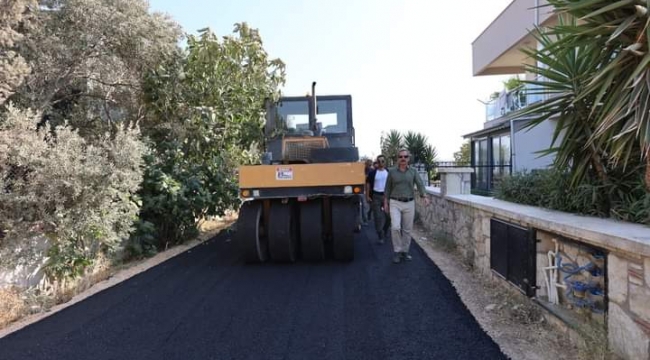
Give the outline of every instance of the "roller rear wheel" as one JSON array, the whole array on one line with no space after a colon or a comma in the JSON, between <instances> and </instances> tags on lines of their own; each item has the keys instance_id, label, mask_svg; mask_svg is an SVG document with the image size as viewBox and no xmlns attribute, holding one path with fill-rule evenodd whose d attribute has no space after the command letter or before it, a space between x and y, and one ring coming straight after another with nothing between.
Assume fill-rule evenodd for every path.
<instances>
[{"instance_id":1,"label":"roller rear wheel","mask_svg":"<svg viewBox=\"0 0 650 360\"><path fill-rule=\"evenodd\" d=\"M268 242L264 232L263 219L262 203L258 201L248 201L242 204L239 213L236 235L236 241L246 263L262 263L268 260Z\"/></svg>"},{"instance_id":2,"label":"roller rear wheel","mask_svg":"<svg viewBox=\"0 0 650 360\"><path fill-rule=\"evenodd\" d=\"M284 204L279 201L273 201L270 206L268 232L270 258L276 262L295 262L297 257L297 249L298 245L297 236L297 221L294 206L291 202Z\"/></svg>"},{"instance_id":3,"label":"roller rear wheel","mask_svg":"<svg viewBox=\"0 0 650 360\"><path fill-rule=\"evenodd\" d=\"M300 203L300 243L302 259L306 261L321 261L325 259L325 248L323 238L323 225L322 202L319 200L313 200Z\"/></svg>"},{"instance_id":4,"label":"roller rear wheel","mask_svg":"<svg viewBox=\"0 0 650 360\"><path fill-rule=\"evenodd\" d=\"M356 225L356 215L358 210L354 199L334 198L331 202L332 232L332 240L333 256L335 260L344 261L352 261L354 258L354 236Z\"/></svg>"}]
</instances>

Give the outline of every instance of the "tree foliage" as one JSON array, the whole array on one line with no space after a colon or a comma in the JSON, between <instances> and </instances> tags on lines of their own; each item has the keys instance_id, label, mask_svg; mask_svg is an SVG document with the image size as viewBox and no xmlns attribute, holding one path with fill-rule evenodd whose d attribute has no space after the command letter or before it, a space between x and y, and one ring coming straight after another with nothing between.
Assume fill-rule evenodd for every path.
<instances>
[{"instance_id":1,"label":"tree foliage","mask_svg":"<svg viewBox=\"0 0 650 360\"><path fill-rule=\"evenodd\" d=\"M48 272L55 278L80 275L98 254L122 256L125 245L132 256L146 253L195 234L197 220L238 207L236 170L238 165L258 162L260 146L263 142L264 100L276 100L285 77L284 64L265 53L259 32L245 23L236 24L233 35L220 38L207 29L188 38L186 51L177 46L182 34L180 27L166 16L150 12L146 0L7 0L0 3L0 106L7 97L9 102L0 109L0 195L3 206L0 210L0 254L10 253L7 243L25 250L33 237L47 236L50 240Z\"/></svg>"},{"instance_id":2,"label":"tree foliage","mask_svg":"<svg viewBox=\"0 0 650 360\"><path fill-rule=\"evenodd\" d=\"M514 76L516 77L512 77L507 80L503 81L503 84L507 92L513 90L522 85L522 80L519 79L518 76Z\"/></svg>"},{"instance_id":3,"label":"tree foliage","mask_svg":"<svg viewBox=\"0 0 650 360\"><path fill-rule=\"evenodd\" d=\"M30 68L26 61L16 50L18 43L24 39L24 35L20 31L21 29L29 29L32 18L32 11L36 4L36 0L4 0L0 2L0 106L14 93L15 89L23 83L24 78L28 75Z\"/></svg>"},{"instance_id":4,"label":"tree foliage","mask_svg":"<svg viewBox=\"0 0 650 360\"><path fill-rule=\"evenodd\" d=\"M21 249L20 243L33 236L45 235L51 242L49 272L53 278L77 275L100 252L110 255L120 251L130 233L138 211L135 195L142 180L142 165L145 149L135 130L119 130L113 135L105 134L91 144L68 126L59 126L53 129L34 130L40 118L32 111L22 111L10 105L4 124L0 130L0 222L4 227L8 241L19 244L14 248Z\"/></svg>"},{"instance_id":5,"label":"tree foliage","mask_svg":"<svg viewBox=\"0 0 650 360\"><path fill-rule=\"evenodd\" d=\"M386 158L387 166L394 166L399 150L404 147L403 140L403 135L399 131L395 130L391 130L386 134L382 133L380 140L380 148L382 153Z\"/></svg>"},{"instance_id":6,"label":"tree foliage","mask_svg":"<svg viewBox=\"0 0 650 360\"><path fill-rule=\"evenodd\" d=\"M279 96L279 88L284 82L284 65L279 59L271 59L263 48L259 32L244 23L235 25L233 36L224 37L222 41L208 29L203 29L198 37L189 36L187 54L170 58L167 63L148 73L145 89L145 96L148 114L144 132L152 139L156 154L148 159L148 167L142 192L143 198L142 219L154 224L160 241L173 242L181 241L195 233L197 220L206 216L219 215L238 205L236 170L237 165L258 162L260 146L263 141L264 109L265 99L276 100Z\"/></svg>"},{"instance_id":7,"label":"tree foliage","mask_svg":"<svg viewBox=\"0 0 650 360\"><path fill-rule=\"evenodd\" d=\"M141 97L141 83L144 72L155 67L165 56L176 51L181 34L180 27L161 13L149 13L148 4L145 0L60 0L40 2L43 10L38 11L36 16L38 24L26 36L21 46L21 53L31 65L32 71L16 94L14 101L44 114L45 120L57 125L66 120L86 137L94 132L101 133L111 124L122 121L135 123L142 118Z\"/></svg>"},{"instance_id":8,"label":"tree foliage","mask_svg":"<svg viewBox=\"0 0 650 360\"><path fill-rule=\"evenodd\" d=\"M427 136L421 133L410 131L403 134L396 130L391 130L386 134L382 134L380 141L380 147L387 160L388 166L394 166L396 163L397 156L400 149L407 149L411 155L410 163L421 163L430 168L437 158L437 151L435 147L430 144Z\"/></svg>"},{"instance_id":9,"label":"tree foliage","mask_svg":"<svg viewBox=\"0 0 650 360\"><path fill-rule=\"evenodd\" d=\"M35 235L50 238L48 273L55 278L80 275L98 254L119 256L133 228L139 208L135 193L141 186L146 148L135 125L144 118L142 83L144 73L176 51L181 29L165 16L150 13L145 0L59 0L27 1L9 0L0 3L0 60L2 97L8 96L9 106L0 109L0 123L3 127L0 137L0 181L2 185L3 209L0 213L0 231L5 237L0 250L28 248Z\"/></svg>"},{"instance_id":10,"label":"tree foliage","mask_svg":"<svg viewBox=\"0 0 650 360\"><path fill-rule=\"evenodd\" d=\"M470 141L465 141L461 146L459 150L453 154L455 162L469 165L471 161L471 146Z\"/></svg>"}]
</instances>

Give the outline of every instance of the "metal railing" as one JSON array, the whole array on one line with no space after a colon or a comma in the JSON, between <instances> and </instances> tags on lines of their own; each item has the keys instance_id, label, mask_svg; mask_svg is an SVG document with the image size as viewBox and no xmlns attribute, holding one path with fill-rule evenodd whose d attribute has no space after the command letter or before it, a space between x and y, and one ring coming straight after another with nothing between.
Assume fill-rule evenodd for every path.
<instances>
[{"instance_id":1,"label":"metal railing","mask_svg":"<svg viewBox=\"0 0 650 360\"><path fill-rule=\"evenodd\" d=\"M436 173L436 170L440 168L452 168L469 167L474 169L472 176L472 194L491 196L493 194L495 187L503 177L511 174L511 166L509 163L499 164L487 164L481 163L473 165L469 162L443 161L444 162L434 162L431 168L432 172ZM439 183L439 178L435 175L432 183Z\"/></svg>"},{"instance_id":2,"label":"metal railing","mask_svg":"<svg viewBox=\"0 0 650 360\"><path fill-rule=\"evenodd\" d=\"M517 111L537 102L542 101L546 96L540 92L542 88L538 85L527 84L523 84L509 91L504 91L497 96L486 103L486 121L494 120L513 112Z\"/></svg>"}]
</instances>

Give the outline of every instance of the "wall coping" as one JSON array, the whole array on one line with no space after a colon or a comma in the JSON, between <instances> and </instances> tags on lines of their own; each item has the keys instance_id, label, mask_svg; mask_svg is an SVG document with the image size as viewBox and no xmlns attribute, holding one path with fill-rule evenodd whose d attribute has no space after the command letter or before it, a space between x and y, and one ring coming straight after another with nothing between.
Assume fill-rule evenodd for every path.
<instances>
[{"instance_id":1,"label":"wall coping","mask_svg":"<svg viewBox=\"0 0 650 360\"><path fill-rule=\"evenodd\" d=\"M474 195L449 195L444 198L450 201L493 213L496 215L526 223L535 228L551 232L610 250L621 251L637 256L650 257L650 227L618 220L574 214L504 201L493 198ZM432 195L442 197L439 188L427 187L427 192Z\"/></svg>"},{"instance_id":2,"label":"wall coping","mask_svg":"<svg viewBox=\"0 0 650 360\"><path fill-rule=\"evenodd\" d=\"M474 169L470 167L460 167L456 168L448 167L450 168L441 167L436 170L440 173L473 173Z\"/></svg>"}]
</instances>

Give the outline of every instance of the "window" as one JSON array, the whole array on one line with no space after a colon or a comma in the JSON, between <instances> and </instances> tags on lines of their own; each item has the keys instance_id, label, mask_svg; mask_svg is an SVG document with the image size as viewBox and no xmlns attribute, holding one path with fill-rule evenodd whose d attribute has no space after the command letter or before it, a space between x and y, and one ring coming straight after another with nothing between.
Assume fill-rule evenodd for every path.
<instances>
[{"instance_id":1,"label":"window","mask_svg":"<svg viewBox=\"0 0 650 360\"><path fill-rule=\"evenodd\" d=\"M492 136L492 158L493 163L492 176L492 185L496 184L506 175L510 174L510 160L511 156L510 151L510 135Z\"/></svg>"},{"instance_id":2,"label":"window","mask_svg":"<svg viewBox=\"0 0 650 360\"><path fill-rule=\"evenodd\" d=\"M332 134L341 133L343 134L348 132L348 111L347 102L344 100L319 100L317 103L317 122L322 124L323 134Z\"/></svg>"},{"instance_id":3,"label":"window","mask_svg":"<svg viewBox=\"0 0 650 360\"><path fill-rule=\"evenodd\" d=\"M344 134L348 132L348 108L346 100L317 100L317 124L320 124L324 134ZM309 107L307 99L303 100L286 100L277 105L277 120L290 131L294 131L309 130Z\"/></svg>"},{"instance_id":4,"label":"window","mask_svg":"<svg viewBox=\"0 0 650 360\"><path fill-rule=\"evenodd\" d=\"M476 186L476 188L484 190L488 190L488 181L487 174L488 167L490 162L488 156L488 139L483 139L474 143L475 145Z\"/></svg>"},{"instance_id":5,"label":"window","mask_svg":"<svg viewBox=\"0 0 650 360\"><path fill-rule=\"evenodd\" d=\"M277 105L277 120L290 131L295 130L309 130L309 117L308 102L306 101L285 101Z\"/></svg>"},{"instance_id":6,"label":"window","mask_svg":"<svg viewBox=\"0 0 650 360\"><path fill-rule=\"evenodd\" d=\"M511 171L510 164L511 155L510 134L499 134L490 136L486 138L474 140L472 144L473 166L475 170L473 177L473 188L479 190L490 193L504 176L508 175Z\"/></svg>"}]
</instances>

